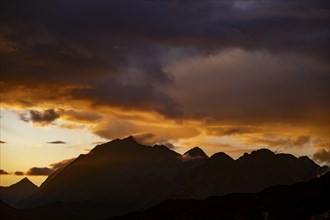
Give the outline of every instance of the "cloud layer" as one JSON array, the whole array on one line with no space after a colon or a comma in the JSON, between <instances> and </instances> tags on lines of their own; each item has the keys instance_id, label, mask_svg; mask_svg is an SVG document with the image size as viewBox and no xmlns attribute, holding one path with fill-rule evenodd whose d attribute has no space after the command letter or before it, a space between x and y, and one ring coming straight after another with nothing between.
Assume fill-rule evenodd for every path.
<instances>
[{"instance_id":1,"label":"cloud layer","mask_svg":"<svg viewBox=\"0 0 330 220\"><path fill-rule=\"evenodd\" d=\"M50 144L66 144L66 142L62 141L53 141L49 142L46 143Z\"/></svg>"},{"instance_id":2,"label":"cloud layer","mask_svg":"<svg viewBox=\"0 0 330 220\"><path fill-rule=\"evenodd\" d=\"M37 176L47 176L51 174L54 171L46 167L33 167L29 169L26 173L26 175Z\"/></svg>"},{"instance_id":3,"label":"cloud layer","mask_svg":"<svg viewBox=\"0 0 330 220\"><path fill-rule=\"evenodd\" d=\"M25 174L25 175L38 176L47 176L54 172L55 171L64 167L70 163L77 158L69 158L71 159L67 159L54 163L50 164L50 166L48 167L33 167L28 170ZM16 173L18 172L15 172L16 176L17 175ZM20 171L19 173L21 173Z\"/></svg>"},{"instance_id":4,"label":"cloud layer","mask_svg":"<svg viewBox=\"0 0 330 220\"><path fill-rule=\"evenodd\" d=\"M0 12L3 16L0 37L0 57L3 62L0 86L2 97L1 102L5 108L19 110L21 120L37 126L55 126L68 129L86 129L102 138L109 139L137 134L142 142L157 143L185 140L199 142L200 136L230 137L233 143L265 145L272 148L293 146L303 148L312 147L324 149L329 146L328 134L329 128L330 51L329 4L325 1L278 1L202 1L188 2L184 1L130 2L91 2L85 1L34 2L1 2Z\"/></svg>"}]
</instances>

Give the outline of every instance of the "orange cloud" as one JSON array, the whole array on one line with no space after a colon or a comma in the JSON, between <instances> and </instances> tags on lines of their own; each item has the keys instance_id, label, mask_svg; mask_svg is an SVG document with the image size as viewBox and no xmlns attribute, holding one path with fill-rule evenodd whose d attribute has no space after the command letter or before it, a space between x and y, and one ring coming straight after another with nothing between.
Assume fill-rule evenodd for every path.
<instances>
[{"instance_id":1,"label":"orange cloud","mask_svg":"<svg viewBox=\"0 0 330 220\"><path fill-rule=\"evenodd\" d=\"M61 115L62 120L66 120L71 122L84 123L94 123L102 119L102 116L96 113L85 111L78 111L70 109L71 110L59 109L59 112Z\"/></svg>"},{"instance_id":2,"label":"orange cloud","mask_svg":"<svg viewBox=\"0 0 330 220\"><path fill-rule=\"evenodd\" d=\"M295 146L301 146L309 142L310 138L309 136L300 136L295 139L290 138L292 137L285 138L287 139L281 138L277 138L261 139L258 138L252 140L255 142L253 143L264 144L271 147L284 146L290 147Z\"/></svg>"}]
</instances>

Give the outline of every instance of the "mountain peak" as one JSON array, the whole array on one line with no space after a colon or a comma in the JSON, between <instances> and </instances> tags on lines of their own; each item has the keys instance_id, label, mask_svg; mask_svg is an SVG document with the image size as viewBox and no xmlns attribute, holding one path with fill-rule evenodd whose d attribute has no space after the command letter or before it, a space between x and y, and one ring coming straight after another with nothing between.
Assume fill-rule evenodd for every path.
<instances>
[{"instance_id":1,"label":"mountain peak","mask_svg":"<svg viewBox=\"0 0 330 220\"><path fill-rule=\"evenodd\" d=\"M264 156L268 155L266 156L271 156L275 155L275 153L268 149L264 148L260 149L257 149L259 150L253 151L252 150L251 155L260 155Z\"/></svg>"},{"instance_id":2,"label":"mountain peak","mask_svg":"<svg viewBox=\"0 0 330 220\"><path fill-rule=\"evenodd\" d=\"M26 177L24 177L21 181L27 182L25 181L30 182L32 182Z\"/></svg>"},{"instance_id":3,"label":"mountain peak","mask_svg":"<svg viewBox=\"0 0 330 220\"><path fill-rule=\"evenodd\" d=\"M140 146L136 141L133 136L128 136L128 137L121 139L115 139L103 144L97 146L91 150L89 154L102 153L102 154L107 152L111 151L113 152L117 150L122 151L126 149L127 150L131 148L135 148L138 146Z\"/></svg>"},{"instance_id":4,"label":"mountain peak","mask_svg":"<svg viewBox=\"0 0 330 220\"><path fill-rule=\"evenodd\" d=\"M234 160L234 159L230 157L230 156L223 152L220 152L213 154L210 159L211 160L222 161L226 161L233 162Z\"/></svg>"},{"instance_id":5,"label":"mountain peak","mask_svg":"<svg viewBox=\"0 0 330 220\"><path fill-rule=\"evenodd\" d=\"M25 177L16 183L11 185L7 187L1 187L0 190L0 194L1 200L10 205L13 206L19 201L31 195L38 190L38 187L27 178Z\"/></svg>"},{"instance_id":6,"label":"mountain peak","mask_svg":"<svg viewBox=\"0 0 330 220\"><path fill-rule=\"evenodd\" d=\"M136 142L133 136L131 135L125 138L121 139L121 141L134 142Z\"/></svg>"},{"instance_id":7,"label":"mountain peak","mask_svg":"<svg viewBox=\"0 0 330 220\"><path fill-rule=\"evenodd\" d=\"M122 139L115 139L107 143L105 143L106 145L111 144L115 144L115 143L119 144L118 143L127 145L127 144L131 145L131 144L135 145L139 143L137 142L136 142L135 138L131 135Z\"/></svg>"},{"instance_id":8,"label":"mountain peak","mask_svg":"<svg viewBox=\"0 0 330 220\"><path fill-rule=\"evenodd\" d=\"M183 157L190 157L194 158L198 157L203 158L208 158L208 157L202 149L198 147L195 147L189 150L185 153L184 152Z\"/></svg>"},{"instance_id":9,"label":"mountain peak","mask_svg":"<svg viewBox=\"0 0 330 220\"><path fill-rule=\"evenodd\" d=\"M247 153L243 153L245 154L239 158L244 159L249 158L253 157L251 158L258 157L256 158L262 157L260 158L268 157L266 158L275 156L275 153L270 150L265 148L260 148L262 149L255 150L250 153L251 154Z\"/></svg>"},{"instance_id":10,"label":"mountain peak","mask_svg":"<svg viewBox=\"0 0 330 220\"><path fill-rule=\"evenodd\" d=\"M37 189L37 186L33 183L26 177L22 179L16 183L10 186L21 187L31 187L35 188L36 187Z\"/></svg>"}]
</instances>

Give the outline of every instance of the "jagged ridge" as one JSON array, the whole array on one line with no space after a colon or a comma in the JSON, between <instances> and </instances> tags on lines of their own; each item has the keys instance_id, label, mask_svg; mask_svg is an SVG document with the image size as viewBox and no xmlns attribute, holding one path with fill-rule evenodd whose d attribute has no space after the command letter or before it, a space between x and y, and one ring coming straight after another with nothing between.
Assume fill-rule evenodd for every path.
<instances>
[{"instance_id":1,"label":"jagged ridge","mask_svg":"<svg viewBox=\"0 0 330 220\"><path fill-rule=\"evenodd\" d=\"M170 198L193 198L202 199L212 195L222 195L233 192L255 192L275 184L287 184L309 180L317 176L321 168L311 160L301 159L285 154L275 154L268 150L260 150L247 154L236 160L223 153L218 153L209 158L200 148L195 148L181 155L163 146L157 145L153 147L143 145L136 142L132 136L122 140L118 139L95 147L89 154L80 156L54 176L37 192L27 199L20 203L20 207L33 207L56 201L69 202L78 201L82 202L87 201L101 203L96 210L91 209L87 215L117 215L135 210L144 209ZM203 160L184 160L185 155L203 157Z\"/></svg>"}]
</instances>

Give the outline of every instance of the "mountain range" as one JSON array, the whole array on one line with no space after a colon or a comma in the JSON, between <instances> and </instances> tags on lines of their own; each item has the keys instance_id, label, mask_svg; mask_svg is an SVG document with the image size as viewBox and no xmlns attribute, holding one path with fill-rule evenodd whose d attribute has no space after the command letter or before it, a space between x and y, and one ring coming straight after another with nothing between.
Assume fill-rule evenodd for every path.
<instances>
[{"instance_id":1,"label":"mountain range","mask_svg":"<svg viewBox=\"0 0 330 220\"><path fill-rule=\"evenodd\" d=\"M63 211L51 217L65 219L104 219L125 214L131 212L144 210L169 199L195 199L202 200L212 196L220 196L232 193L254 193L273 185L284 184L293 184L299 182L308 181L317 177L325 171L326 167L320 167L307 157L297 158L288 154L276 154L266 149L261 149L244 155L236 160L224 153L216 153L209 158L198 146L181 155L161 145L146 146L139 143L131 136L124 139L117 139L104 144L98 145L86 155L81 155L69 164L50 175L37 191L27 198L20 201L16 206L22 210L30 209L39 210L39 218L44 219L42 213L48 214L45 210L52 212L54 206Z\"/></svg>"},{"instance_id":2,"label":"mountain range","mask_svg":"<svg viewBox=\"0 0 330 220\"><path fill-rule=\"evenodd\" d=\"M297 219L302 220L325 220L330 219L330 171L328 173L320 177L307 182L303 182L290 185L279 185L270 187L258 193L241 193L229 194L221 197L217 196L210 197L204 200L167 200L145 211L132 213L119 217L110 218L112 220L149 220L153 219L164 220L172 219L179 220L187 220L221 219L232 220L238 219L245 220L262 220L266 219L287 220Z\"/></svg>"}]
</instances>

